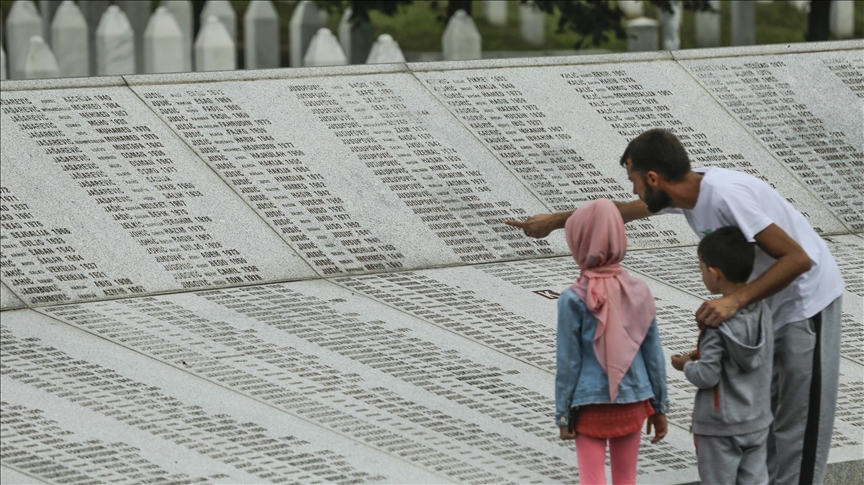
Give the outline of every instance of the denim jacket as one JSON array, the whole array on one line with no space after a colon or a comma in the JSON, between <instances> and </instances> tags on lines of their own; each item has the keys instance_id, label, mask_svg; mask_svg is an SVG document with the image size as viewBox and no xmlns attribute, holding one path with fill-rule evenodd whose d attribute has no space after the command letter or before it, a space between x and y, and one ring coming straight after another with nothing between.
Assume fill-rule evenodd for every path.
<instances>
[{"instance_id":1,"label":"denim jacket","mask_svg":"<svg viewBox=\"0 0 864 485\"><path fill-rule=\"evenodd\" d=\"M588 404L611 403L607 375L594 354L593 343L598 321L573 290L568 288L560 296L558 307L556 398L556 409L555 418L557 426L565 426L569 424L571 408ZM668 407L668 399L664 358L655 317L651 323L650 328L630 367L620 383L619 390L615 403L632 403L648 399L657 414L666 414Z\"/></svg>"}]
</instances>

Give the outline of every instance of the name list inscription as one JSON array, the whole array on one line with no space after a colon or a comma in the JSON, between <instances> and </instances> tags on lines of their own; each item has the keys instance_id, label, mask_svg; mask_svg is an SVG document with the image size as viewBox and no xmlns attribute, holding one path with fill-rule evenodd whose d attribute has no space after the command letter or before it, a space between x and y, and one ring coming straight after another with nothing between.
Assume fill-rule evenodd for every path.
<instances>
[{"instance_id":1,"label":"name list inscription","mask_svg":"<svg viewBox=\"0 0 864 485\"><path fill-rule=\"evenodd\" d=\"M214 237L214 218L201 212L202 193L187 169L182 171L159 137L142 119L138 122L108 90L103 93L82 94L41 92L37 95L3 94L0 103L6 140L25 138L18 143L4 143L4 180L0 192L2 227L2 272L4 281L17 294L32 304L139 295L152 290L130 275L108 274L99 262L85 256L73 241L80 243L81 229L51 222L60 214L52 213L42 202L62 205L64 210L95 211L94 220L111 216L103 230L129 237L134 247L130 251L144 253L154 265L146 271L169 274L178 290L263 282L262 271L237 248L227 246ZM40 187L26 181L32 171L46 178ZM38 193L50 186L55 193Z\"/></svg>"},{"instance_id":2,"label":"name list inscription","mask_svg":"<svg viewBox=\"0 0 864 485\"><path fill-rule=\"evenodd\" d=\"M861 73L861 62L831 57L808 66L811 75L806 78L811 85L802 85L798 82L802 65L778 57L756 62L749 60L695 61L684 64L729 111L733 113L788 170L826 205L848 227L857 232L864 230L864 178L861 174L864 158L861 142L864 133L860 124L842 128L836 117L843 118L844 111L852 118L860 118L860 98L864 88L864 77ZM830 90L835 99L848 98L848 102L829 107L823 97L814 98L809 91L817 91ZM843 87L830 85L831 80L841 82ZM858 106L858 110L848 108Z\"/></svg>"}]
</instances>

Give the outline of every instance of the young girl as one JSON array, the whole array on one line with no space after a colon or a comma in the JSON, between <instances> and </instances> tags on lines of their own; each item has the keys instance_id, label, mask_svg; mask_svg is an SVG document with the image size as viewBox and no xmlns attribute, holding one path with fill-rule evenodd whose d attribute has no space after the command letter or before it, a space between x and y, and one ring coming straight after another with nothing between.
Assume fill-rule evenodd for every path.
<instances>
[{"instance_id":1,"label":"young girl","mask_svg":"<svg viewBox=\"0 0 864 485\"><path fill-rule=\"evenodd\" d=\"M605 484L605 456L607 440L610 449L613 484L634 484L642 423L648 418L647 432L654 428L653 444L664 438L667 430L665 414L668 404L664 359L655 318L654 300L645 282L631 276L619 265L626 253L626 237L622 216L612 200L600 199L580 207L567 221L565 228L567 242L580 269L580 277L560 295L558 308L556 398L556 422L559 426L561 439L575 439L580 485Z\"/></svg>"}]
</instances>

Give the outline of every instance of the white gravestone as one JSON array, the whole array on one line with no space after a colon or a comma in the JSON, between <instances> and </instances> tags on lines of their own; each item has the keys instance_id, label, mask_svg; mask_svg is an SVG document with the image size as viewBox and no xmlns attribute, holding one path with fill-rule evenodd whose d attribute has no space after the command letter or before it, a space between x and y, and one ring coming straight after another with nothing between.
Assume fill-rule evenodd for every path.
<instances>
[{"instance_id":1,"label":"white gravestone","mask_svg":"<svg viewBox=\"0 0 864 485\"><path fill-rule=\"evenodd\" d=\"M151 17L144 34L144 47L143 51L144 59L144 73L182 72L184 68L183 41L183 34L173 15L163 6L159 6Z\"/></svg>"},{"instance_id":2,"label":"white gravestone","mask_svg":"<svg viewBox=\"0 0 864 485\"><path fill-rule=\"evenodd\" d=\"M30 40L24 71L24 79L31 79L54 78L60 77L60 70L56 60L49 46L44 41L41 36L34 36Z\"/></svg>"},{"instance_id":3,"label":"white gravestone","mask_svg":"<svg viewBox=\"0 0 864 485\"><path fill-rule=\"evenodd\" d=\"M461 60L480 59L482 56L482 40L479 32L473 20L465 11L460 9L455 12L446 25L442 38L442 51L444 60Z\"/></svg>"},{"instance_id":4,"label":"white gravestone","mask_svg":"<svg viewBox=\"0 0 864 485\"><path fill-rule=\"evenodd\" d=\"M395 63L406 62L403 52L396 41L388 34L382 34L373 45L366 61L367 64L390 63Z\"/></svg>"},{"instance_id":5,"label":"white gravestone","mask_svg":"<svg viewBox=\"0 0 864 485\"><path fill-rule=\"evenodd\" d=\"M730 40L732 46L755 45L755 2L752 0L740 0L731 3L731 31Z\"/></svg>"},{"instance_id":6,"label":"white gravestone","mask_svg":"<svg viewBox=\"0 0 864 485\"><path fill-rule=\"evenodd\" d=\"M90 75L89 41L88 28L86 21L78 6L72 0L64 0L56 12L51 27L51 34L53 50L63 77L85 77Z\"/></svg>"},{"instance_id":7,"label":"white gravestone","mask_svg":"<svg viewBox=\"0 0 864 485\"><path fill-rule=\"evenodd\" d=\"M209 16L205 21L197 36L195 44L195 71L213 71L232 70L236 69L236 54L235 45L227 29L219 18L215 16Z\"/></svg>"},{"instance_id":8,"label":"white gravestone","mask_svg":"<svg viewBox=\"0 0 864 485\"><path fill-rule=\"evenodd\" d=\"M618 8L622 11L627 19L630 20L636 19L642 17L644 14L644 6L642 0L635 1L631 0L619 0L617 3Z\"/></svg>"},{"instance_id":9,"label":"white gravestone","mask_svg":"<svg viewBox=\"0 0 864 485\"><path fill-rule=\"evenodd\" d=\"M90 75L97 75L96 50L96 31L103 15L110 3L108 0L79 0L78 5L85 18L88 28L88 38L90 65Z\"/></svg>"},{"instance_id":10,"label":"white gravestone","mask_svg":"<svg viewBox=\"0 0 864 485\"><path fill-rule=\"evenodd\" d=\"M535 46L542 46L545 42L545 13L538 8L533 2L520 4L519 8L520 16L520 35L523 41Z\"/></svg>"},{"instance_id":11,"label":"white gravestone","mask_svg":"<svg viewBox=\"0 0 864 485\"><path fill-rule=\"evenodd\" d=\"M54 16L61 3L61 0L39 0L38 4L43 23L43 36L44 40L54 47L55 47L52 41L52 35L51 28Z\"/></svg>"},{"instance_id":12,"label":"white gravestone","mask_svg":"<svg viewBox=\"0 0 864 485\"><path fill-rule=\"evenodd\" d=\"M183 60L184 64L183 71L192 71L192 43L194 28L192 5L189 0L163 0L159 5L165 6L174 17L183 34Z\"/></svg>"},{"instance_id":13,"label":"white gravestone","mask_svg":"<svg viewBox=\"0 0 864 485\"><path fill-rule=\"evenodd\" d=\"M720 11L720 0L711 0L709 3L714 11L699 11L694 14L697 46L701 48L716 47L720 46L721 42Z\"/></svg>"},{"instance_id":14,"label":"white gravestone","mask_svg":"<svg viewBox=\"0 0 864 485\"><path fill-rule=\"evenodd\" d=\"M662 46L663 50L678 50L681 48L680 35L681 13L682 6L680 1L674 1L669 3L672 11L671 13L661 9L662 39Z\"/></svg>"},{"instance_id":15,"label":"white gravestone","mask_svg":"<svg viewBox=\"0 0 864 485\"><path fill-rule=\"evenodd\" d=\"M372 27L369 22L363 21L355 24L352 20L351 15L352 11L351 8L347 8L338 26L338 35L340 44L350 64L363 64L369 56L374 40L374 35Z\"/></svg>"},{"instance_id":16,"label":"white gravestone","mask_svg":"<svg viewBox=\"0 0 864 485\"><path fill-rule=\"evenodd\" d=\"M482 9L484 17L490 24L497 26L503 27L507 25L508 2L503 0L482 0Z\"/></svg>"},{"instance_id":17,"label":"white gravestone","mask_svg":"<svg viewBox=\"0 0 864 485\"><path fill-rule=\"evenodd\" d=\"M303 66L308 67L335 66L344 65L348 65L348 60L341 47L337 39L329 29L325 28L321 28L312 39L303 60Z\"/></svg>"},{"instance_id":18,"label":"white gravestone","mask_svg":"<svg viewBox=\"0 0 864 485\"><path fill-rule=\"evenodd\" d=\"M149 23L152 7L150 0L135 0L133 1L127 1L117 2L117 4L126 14L134 33L136 62L136 73L146 72L144 68L144 34Z\"/></svg>"},{"instance_id":19,"label":"white gravestone","mask_svg":"<svg viewBox=\"0 0 864 485\"><path fill-rule=\"evenodd\" d=\"M830 30L836 39L845 39L854 37L854 15L855 3L850 0L835 0L831 2L830 13Z\"/></svg>"},{"instance_id":20,"label":"white gravestone","mask_svg":"<svg viewBox=\"0 0 864 485\"><path fill-rule=\"evenodd\" d=\"M290 47L290 67L301 67L303 64L303 58L306 51L312 38L320 28L324 28L326 25L322 16L313 1L303 0L297 4L293 12L289 23Z\"/></svg>"},{"instance_id":21,"label":"white gravestone","mask_svg":"<svg viewBox=\"0 0 864 485\"><path fill-rule=\"evenodd\" d=\"M5 80L7 79L6 56L5 51L3 48L1 43L0 45L0 80Z\"/></svg>"},{"instance_id":22,"label":"white gravestone","mask_svg":"<svg viewBox=\"0 0 864 485\"><path fill-rule=\"evenodd\" d=\"M789 0L788 3L790 4L800 12L805 13L809 13L810 9L810 0Z\"/></svg>"},{"instance_id":23,"label":"white gravestone","mask_svg":"<svg viewBox=\"0 0 864 485\"><path fill-rule=\"evenodd\" d=\"M244 25L244 60L246 69L280 68L279 18L271 0L253 0L249 4L243 19Z\"/></svg>"},{"instance_id":24,"label":"white gravestone","mask_svg":"<svg viewBox=\"0 0 864 485\"><path fill-rule=\"evenodd\" d=\"M659 25L658 21L648 18L642 17L627 22L628 44L628 51L633 52L652 51L657 50L659 33Z\"/></svg>"},{"instance_id":25,"label":"white gravestone","mask_svg":"<svg viewBox=\"0 0 864 485\"><path fill-rule=\"evenodd\" d=\"M97 75L135 74L135 60L134 33L126 15L117 5L111 5L104 13L96 31L96 57Z\"/></svg>"},{"instance_id":26,"label":"white gravestone","mask_svg":"<svg viewBox=\"0 0 864 485\"><path fill-rule=\"evenodd\" d=\"M233 42L236 44L237 38L236 34L237 28L237 22L236 13L228 0L208 0L204 6L201 13L201 25L204 25L204 20L211 16L216 16L225 26Z\"/></svg>"},{"instance_id":27,"label":"white gravestone","mask_svg":"<svg viewBox=\"0 0 864 485\"><path fill-rule=\"evenodd\" d=\"M12 5L6 21L6 46L8 50L9 62L9 79L24 79L23 73L30 45L30 39L34 36L41 36L43 32L42 21L33 2L29 0L17 0Z\"/></svg>"}]
</instances>

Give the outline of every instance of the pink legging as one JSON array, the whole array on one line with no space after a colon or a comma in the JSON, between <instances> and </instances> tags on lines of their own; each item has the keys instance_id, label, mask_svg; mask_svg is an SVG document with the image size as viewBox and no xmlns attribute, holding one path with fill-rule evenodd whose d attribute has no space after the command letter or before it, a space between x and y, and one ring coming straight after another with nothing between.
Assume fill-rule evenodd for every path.
<instances>
[{"instance_id":1,"label":"pink legging","mask_svg":"<svg viewBox=\"0 0 864 485\"><path fill-rule=\"evenodd\" d=\"M576 440L576 450L580 485L606 485L605 466L606 445L607 439L603 438L592 438L578 433ZM628 485L635 484L638 453L640 443L641 429L631 434L621 437L608 439L610 452L612 479L613 485Z\"/></svg>"}]
</instances>

